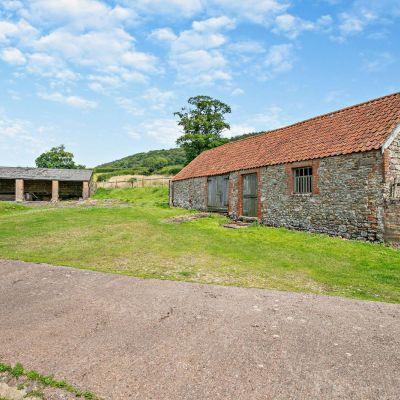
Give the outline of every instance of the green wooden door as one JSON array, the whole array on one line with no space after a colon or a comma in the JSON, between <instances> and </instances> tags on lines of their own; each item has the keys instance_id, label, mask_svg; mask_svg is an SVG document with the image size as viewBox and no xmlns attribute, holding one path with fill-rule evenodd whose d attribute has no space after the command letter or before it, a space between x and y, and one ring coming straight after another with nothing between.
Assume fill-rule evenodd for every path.
<instances>
[{"instance_id":1,"label":"green wooden door","mask_svg":"<svg viewBox=\"0 0 400 400\"><path fill-rule=\"evenodd\" d=\"M243 176L243 216L253 217L257 217L258 213L258 191L257 178L257 174L248 174Z\"/></svg>"},{"instance_id":2,"label":"green wooden door","mask_svg":"<svg viewBox=\"0 0 400 400\"><path fill-rule=\"evenodd\" d=\"M225 175L221 176L214 176L208 178L208 208L212 210L220 210L225 211L228 207L228 188L229 176Z\"/></svg>"}]
</instances>

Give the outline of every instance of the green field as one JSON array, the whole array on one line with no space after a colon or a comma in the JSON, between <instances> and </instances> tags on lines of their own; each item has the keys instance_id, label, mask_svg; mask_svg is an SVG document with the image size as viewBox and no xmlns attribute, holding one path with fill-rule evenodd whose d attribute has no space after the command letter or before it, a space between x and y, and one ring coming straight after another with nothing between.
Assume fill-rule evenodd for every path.
<instances>
[{"instance_id":1,"label":"green field","mask_svg":"<svg viewBox=\"0 0 400 400\"><path fill-rule=\"evenodd\" d=\"M170 217L193 213L185 210L167 208L167 190L163 188L140 188L134 189L101 190L94 196L99 199L112 198L128 201L134 205L128 208L108 207L68 208L27 208L7 203L0 203L0 257L4 258L47 263L143 277L190 281L195 282L265 288L343 296L353 298L395 302L400 302L400 252L387 246L345 240L319 235L254 225L246 229L226 229L220 226L227 219L217 215L188 222L179 223L167 221Z\"/></svg>"}]
</instances>

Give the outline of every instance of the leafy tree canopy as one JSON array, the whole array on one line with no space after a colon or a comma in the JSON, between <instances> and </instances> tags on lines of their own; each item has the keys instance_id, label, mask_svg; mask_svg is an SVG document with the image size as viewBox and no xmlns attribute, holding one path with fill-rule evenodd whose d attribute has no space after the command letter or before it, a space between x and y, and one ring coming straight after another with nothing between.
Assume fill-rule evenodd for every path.
<instances>
[{"instance_id":1,"label":"leafy tree canopy","mask_svg":"<svg viewBox=\"0 0 400 400\"><path fill-rule=\"evenodd\" d=\"M185 151L187 162L191 161L204 151L216 147L229 141L228 139L220 137L223 129L229 129L230 125L225 120L225 114L231 113L231 108L226 104L220 101L207 96L198 96L189 98L188 103L193 107L183 108L180 111L173 114L179 118L178 124L182 127L184 134L177 139L177 144Z\"/></svg>"},{"instance_id":2,"label":"leafy tree canopy","mask_svg":"<svg viewBox=\"0 0 400 400\"><path fill-rule=\"evenodd\" d=\"M51 148L50 150L40 155L35 161L37 168L48 168L71 169L84 169L86 166L75 164L74 160L74 156L72 152L67 152L64 145L59 145L61 146Z\"/></svg>"},{"instance_id":3,"label":"leafy tree canopy","mask_svg":"<svg viewBox=\"0 0 400 400\"><path fill-rule=\"evenodd\" d=\"M165 157L159 156L151 156L153 157L149 157L144 160L143 161L143 165L148 168L150 173L154 173L153 172L162 168L168 165L168 161Z\"/></svg>"}]
</instances>

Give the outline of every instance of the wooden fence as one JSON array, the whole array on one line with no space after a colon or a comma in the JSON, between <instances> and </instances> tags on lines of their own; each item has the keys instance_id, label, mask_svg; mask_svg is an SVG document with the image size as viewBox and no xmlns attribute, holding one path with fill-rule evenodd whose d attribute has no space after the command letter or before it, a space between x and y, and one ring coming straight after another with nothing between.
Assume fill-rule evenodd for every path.
<instances>
[{"instance_id":1,"label":"wooden fence","mask_svg":"<svg viewBox=\"0 0 400 400\"><path fill-rule=\"evenodd\" d=\"M117 180L102 182L96 182L96 188L103 188L107 189L120 188L128 188L151 187L169 187L170 178L162 178L156 177L158 178L139 178L124 180Z\"/></svg>"}]
</instances>

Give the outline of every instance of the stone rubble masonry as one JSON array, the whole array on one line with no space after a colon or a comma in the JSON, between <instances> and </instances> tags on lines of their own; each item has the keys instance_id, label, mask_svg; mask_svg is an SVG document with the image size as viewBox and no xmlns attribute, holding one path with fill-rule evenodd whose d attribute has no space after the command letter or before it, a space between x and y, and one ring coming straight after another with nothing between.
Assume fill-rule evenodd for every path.
<instances>
[{"instance_id":1,"label":"stone rubble masonry","mask_svg":"<svg viewBox=\"0 0 400 400\"><path fill-rule=\"evenodd\" d=\"M203 211L207 210L207 177L203 177L199 178L194 178L186 180L172 182L172 191L173 195L172 202L173 206L178 207L190 209L195 209Z\"/></svg>"},{"instance_id":2,"label":"stone rubble masonry","mask_svg":"<svg viewBox=\"0 0 400 400\"><path fill-rule=\"evenodd\" d=\"M384 157L385 181L385 208L384 213L385 233L384 235L385 241L400 244L400 187L395 185L400 185L400 134L391 144L388 149L385 150Z\"/></svg>"},{"instance_id":3,"label":"stone rubble masonry","mask_svg":"<svg viewBox=\"0 0 400 400\"><path fill-rule=\"evenodd\" d=\"M400 174L400 139L391 145L389 156L383 155L380 150L333 156L304 162L275 165L256 169L231 172L229 178L229 216L234 219L239 219L242 214L242 175L251 172L258 174L259 190L259 221L265 225L317 232L352 239L382 241L385 237L385 226L391 228L391 236L400 240L400 201L387 199L387 182ZM173 205L179 207L207 210L207 199L206 195L207 181L206 177L172 181ZM313 194L293 194L293 169L300 166L313 166Z\"/></svg>"}]
</instances>

